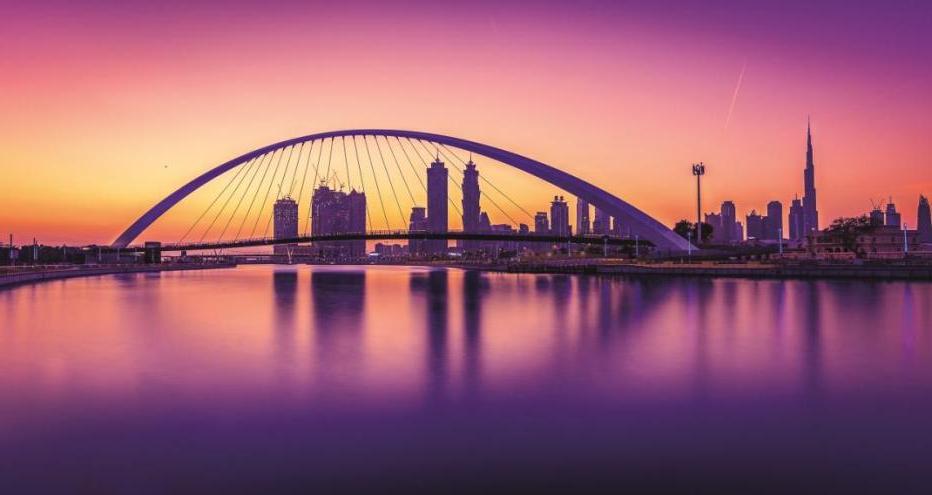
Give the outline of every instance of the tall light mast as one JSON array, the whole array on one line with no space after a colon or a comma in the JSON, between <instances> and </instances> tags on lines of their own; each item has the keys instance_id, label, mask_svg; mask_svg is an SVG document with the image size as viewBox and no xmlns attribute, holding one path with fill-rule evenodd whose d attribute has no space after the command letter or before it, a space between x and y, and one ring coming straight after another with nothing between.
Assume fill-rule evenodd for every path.
<instances>
[{"instance_id":1,"label":"tall light mast","mask_svg":"<svg viewBox=\"0 0 932 495\"><path fill-rule=\"evenodd\" d=\"M697 178L697 216L696 229L697 233L696 238L696 245L698 246L701 242L702 238L701 229L702 224L701 213L701 178L705 173L705 167L703 162L701 162L692 165L692 174Z\"/></svg>"}]
</instances>

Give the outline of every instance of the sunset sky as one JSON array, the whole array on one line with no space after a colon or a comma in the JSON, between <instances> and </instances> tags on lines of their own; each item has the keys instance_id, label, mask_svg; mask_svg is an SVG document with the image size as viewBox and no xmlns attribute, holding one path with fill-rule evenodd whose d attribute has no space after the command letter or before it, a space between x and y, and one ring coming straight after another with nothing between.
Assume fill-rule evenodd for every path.
<instances>
[{"instance_id":1,"label":"sunset sky","mask_svg":"<svg viewBox=\"0 0 932 495\"><path fill-rule=\"evenodd\" d=\"M822 224L837 216L863 214L876 201L892 196L907 223L914 226L918 194L932 195L932 4L919 1L852 2L846 1L537 2L320 2L0 2L0 232L47 243L109 243L142 212L189 179L228 159L273 142L310 133L346 128L395 128L435 132L487 143L538 159L589 180L670 225L680 218L694 218L695 192L689 163L705 161L704 210L716 210L723 199L735 200L740 217L776 198L788 206L795 193L802 194L806 120L811 115ZM538 186L512 192L529 210L544 209L553 188ZM168 236L183 228L182 221L168 219L158 230Z\"/></svg>"}]
</instances>

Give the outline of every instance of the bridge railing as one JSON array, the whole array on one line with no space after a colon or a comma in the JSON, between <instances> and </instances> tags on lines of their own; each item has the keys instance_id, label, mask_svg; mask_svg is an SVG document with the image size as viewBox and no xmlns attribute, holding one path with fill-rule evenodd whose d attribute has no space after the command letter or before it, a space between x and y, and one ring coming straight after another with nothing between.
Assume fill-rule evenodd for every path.
<instances>
[{"instance_id":1,"label":"bridge railing","mask_svg":"<svg viewBox=\"0 0 932 495\"><path fill-rule=\"evenodd\" d=\"M645 247L653 246L651 242L627 237L595 234L565 235L497 231L489 232L468 232L457 230L442 232L435 232L424 230L386 230L353 231L303 236L289 238L257 237L227 241L184 243L167 243L160 246L161 251L191 251L214 250L286 244L301 244L323 242L340 242L366 240L472 240L496 242L511 242L629 246L639 245ZM144 252L146 247L137 245L119 249L102 247L93 247L110 252L118 251L127 252Z\"/></svg>"}]
</instances>

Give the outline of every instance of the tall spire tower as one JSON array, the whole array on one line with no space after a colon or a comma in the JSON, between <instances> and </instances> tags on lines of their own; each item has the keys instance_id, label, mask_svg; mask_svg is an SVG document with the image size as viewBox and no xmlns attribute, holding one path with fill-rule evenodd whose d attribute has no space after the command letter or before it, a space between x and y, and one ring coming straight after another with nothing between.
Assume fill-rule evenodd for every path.
<instances>
[{"instance_id":1,"label":"tall spire tower","mask_svg":"<svg viewBox=\"0 0 932 495\"><path fill-rule=\"evenodd\" d=\"M810 232L819 230L818 214L815 183L812 139L811 134L811 126L807 118L807 141L806 164L804 172L803 220L803 233L807 236Z\"/></svg>"}]
</instances>

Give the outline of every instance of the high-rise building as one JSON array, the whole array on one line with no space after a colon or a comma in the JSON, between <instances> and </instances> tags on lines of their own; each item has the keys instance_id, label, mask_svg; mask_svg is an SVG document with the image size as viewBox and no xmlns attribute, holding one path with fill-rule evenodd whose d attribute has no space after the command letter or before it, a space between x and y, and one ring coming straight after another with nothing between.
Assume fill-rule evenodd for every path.
<instances>
[{"instance_id":1,"label":"high-rise building","mask_svg":"<svg viewBox=\"0 0 932 495\"><path fill-rule=\"evenodd\" d=\"M524 236L528 236L530 233L530 229L528 225L524 223L519 223L518 234ZM529 245L526 241L522 241L518 243L517 247L519 251L523 250L528 249Z\"/></svg>"},{"instance_id":2,"label":"high-rise building","mask_svg":"<svg viewBox=\"0 0 932 495\"><path fill-rule=\"evenodd\" d=\"M287 196L274 202L273 211L273 234L275 239L292 239L298 237L298 202ZM295 244L285 244L283 245L275 245L273 249L274 254L284 254L295 247Z\"/></svg>"},{"instance_id":3,"label":"high-rise building","mask_svg":"<svg viewBox=\"0 0 932 495\"><path fill-rule=\"evenodd\" d=\"M567 204L562 196L554 196L554 199L551 203L550 217L551 223L551 234L558 236L567 236L571 234L571 231L569 221L569 209Z\"/></svg>"},{"instance_id":4,"label":"high-rise building","mask_svg":"<svg viewBox=\"0 0 932 495\"><path fill-rule=\"evenodd\" d=\"M353 190L348 193L332 189L325 184L321 184L314 192L312 197L311 220L311 229L312 235L320 235L350 233L364 233L366 229L366 199L364 193ZM360 257L366 255L366 244L364 239L346 241L319 241L314 244L321 256L330 257Z\"/></svg>"},{"instance_id":5,"label":"high-rise building","mask_svg":"<svg viewBox=\"0 0 932 495\"><path fill-rule=\"evenodd\" d=\"M723 243L730 243L737 242L737 237L733 234L735 233L736 215L736 209L735 204L731 201L724 201L721 206L720 214L721 222L721 236L716 236L716 240Z\"/></svg>"},{"instance_id":6,"label":"high-rise building","mask_svg":"<svg viewBox=\"0 0 932 495\"><path fill-rule=\"evenodd\" d=\"M763 217L754 210L752 210L746 217L746 233L748 239L763 239Z\"/></svg>"},{"instance_id":7,"label":"high-rise building","mask_svg":"<svg viewBox=\"0 0 932 495\"><path fill-rule=\"evenodd\" d=\"M479 224L481 215L480 202L479 173L474 162L470 159L463 172L462 191L462 219L463 231L467 233L474 233L479 231ZM478 241L472 240L464 240L462 244L463 250L470 251L478 249Z\"/></svg>"},{"instance_id":8,"label":"high-rise building","mask_svg":"<svg viewBox=\"0 0 932 495\"><path fill-rule=\"evenodd\" d=\"M708 240L713 243L723 243L725 238L727 238L727 234L723 233L722 219L720 213L710 213L706 214L703 223L710 226L712 230L711 235Z\"/></svg>"},{"instance_id":9,"label":"high-rise building","mask_svg":"<svg viewBox=\"0 0 932 495\"><path fill-rule=\"evenodd\" d=\"M930 214L930 204L928 198L920 194L917 216L917 229L920 243L932 243L932 214Z\"/></svg>"},{"instance_id":10,"label":"high-rise building","mask_svg":"<svg viewBox=\"0 0 932 495\"><path fill-rule=\"evenodd\" d=\"M611 217L612 225L610 231L611 234L616 236L630 238L631 234L630 227L626 229L620 220L616 217Z\"/></svg>"},{"instance_id":11,"label":"high-rise building","mask_svg":"<svg viewBox=\"0 0 932 495\"><path fill-rule=\"evenodd\" d=\"M883 210L880 209L879 206L875 206L871 211L869 215L870 224L875 227L879 226L883 226L885 223L885 216Z\"/></svg>"},{"instance_id":12,"label":"high-rise building","mask_svg":"<svg viewBox=\"0 0 932 495\"><path fill-rule=\"evenodd\" d=\"M722 215L719 213L705 213L705 219L701 222L712 228L712 233L707 240L712 243L718 243L722 242Z\"/></svg>"},{"instance_id":13,"label":"high-rise building","mask_svg":"<svg viewBox=\"0 0 932 495\"><path fill-rule=\"evenodd\" d=\"M802 203L803 209L803 237L811 232L819 230L819 224L815 184L813 152L811 133L811 127L807 122L807 142L806 165L804 172L804 194Z\"/></svg>"},{"instance_id":14,"label":"high-rise building","mask_svg":"<svg viewBox=\"0 0 932 495\"><path fill-rule=\"evenodd\" d=\"M346 198L348 204L349 214L349 231L355 233L362 233L366 232L366 220L367 210L365 193L351 189ZM349 248L351 256L361 257L366 255L366 242L363 238L345 242Z\"/></svg>"},{"instance_id":15,"label":"high-rise building","mask_svg":"<svg viewBox=\"0 0 932 495\"><path fill-rule=\"evenodd\" d=\"M767 206L767 215L764 221L764 239L777 241L782 236L783 228L783 209L782 204L778 201L770 201Z\"/></svg>"},{"instance_id":16,"label":"high-rise building","mask_svg":"<svg viewBox=\"0 0 932 495\"><path fill-rule=\"evenodd\" d=\"M736 221L734 224L734 229L732 238L732 242L738 243L744 241L744 227L741 221Z\"/></svg>"},{"instance_id":17,"label":"high-rise building","mask_svg":"<svg viewBox=\"0 0 932 495\"><path fill-rule=\"evenodd\" d=\"M604 211L596 207L595 210L594 219L592 225L592 232L596 234L605 235L609 234L611 231L611 217Z\"/></svg>"},{"instance_id":18,"label":"high-rise building","mask_svg":"<svg viewBox=\"0 0 932 495\"><path fill-rule=\"evenodd\" d=\"M590 219L589 215L590 211L589 203L581 198L577 198L576 219L576 230L577 234L581 235L590 234Z\"/></svg>"},{"instance_id":19,"label":"high-rise building","mask_svg":"<svg viewBox=\"0 0 932 495\"><path fill-rule=\"evenodd\" d=\"M423 207L414 206L410 212L408 232L427 232L427 222L426 209ZM411 239L408 244L408 250L410 255L420 255L425 254L424 240Z\"/></svg>"},{"instance_id":20,"label":"high-rise building","mask_svg":"<svg viewBox=\"0 0 932 495\"><path fill-rule=\"evenodd\" d=\"M437 157L430 165L427 170L427 219L428 231L436 233L448 233L448 170ZM427 251L432 254L446 254L448 244L446 240L428 240L427 245Z\"/></svg>"},{"instance_id":21,"label":"high-rise building","mask_svg":"<svg viewBox=\"0 0 932 495\"><path fill-rule=\"evenodd\" d=\"M536 212L534 219L535 221L535 225L534 232L539 235L544 235L549 234L550 230L550 225L547 212Z\"/></svg>"},{"instance_id":22,"label":"high-rise building","mask_svg":"<svg viewBox=\"0 0 932 495\"><path fill-rule=\"evenodd\" d=\"M612 232L612 217L604 211L597 208L595 210L595 218L592 222L592 233L606 235Z\"/></svg>"},{"instance_id":23,"label":"high-rise building","mask_svg":"<svg viewBox=\"0 0 932 495\"><path fill-rule=\"evenodd\" d=\"M795 241L799 241L805 238L806 234L805 225L805 217L804 208L802 202L799 198L794 198L792 201L788 216L789 238Z\"/></svg>"},{"instance_id":24,"label":"high-rise building","mask_svg":"<svg viewBox=\"0 0 932 495\"><path fill-rule=\"evenodd\" d=\"M892 196L886 206L885 217L885 225L890 227L894 227L901 228L902 226L901 217L900 213L897 212L895 204L893 203Z\"/></svg>"}]
</instances>

